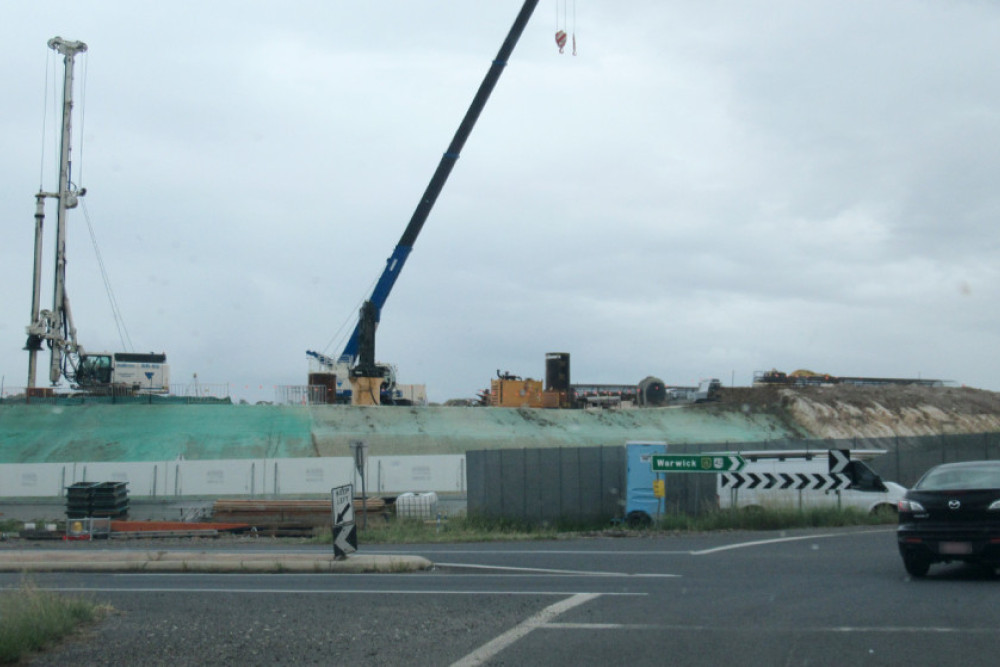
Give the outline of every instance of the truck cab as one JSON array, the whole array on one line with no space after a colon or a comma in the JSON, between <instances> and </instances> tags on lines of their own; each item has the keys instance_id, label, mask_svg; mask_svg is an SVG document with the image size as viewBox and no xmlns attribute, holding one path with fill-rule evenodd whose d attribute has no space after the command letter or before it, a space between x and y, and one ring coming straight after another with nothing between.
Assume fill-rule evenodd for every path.
<instances>
[{"instance_id":1,"label":"truck cab","mask_svg":"<svg viewBox=\"0 0 1000 667\"><path fill-rule=\"evenodd\" d=\"M123 392L129 394L169 394L169 367L166 362L166 355L162 353L88 353L81 356L80 363L75 375L75 382L79 389L95 392Z\"/></svg>"}]
</instances>

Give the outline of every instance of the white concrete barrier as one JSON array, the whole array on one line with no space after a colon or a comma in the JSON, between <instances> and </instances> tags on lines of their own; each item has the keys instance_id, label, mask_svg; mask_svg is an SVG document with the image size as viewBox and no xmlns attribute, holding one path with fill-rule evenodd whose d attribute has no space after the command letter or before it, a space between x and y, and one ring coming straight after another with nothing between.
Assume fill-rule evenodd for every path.
<instances>
[{"instance_id":1,"label":"white concrete barrier","mask_svg":"<svg viewBox=\"0 0 1000 667\"><path fill-rule=\"evenodd\" d=\"M152 462L84 462L17 464L0 464L0 498L48 498L65 496L65 488L76 482L127 482L130 497L166 498L220 496L268 497L326 494L335 486L353 482L360 493L361 480L352 457L313 457L309 458L199 460L183 460ZM409 456L369 457L366 465L365 486L369 493L386 494L410 492L466 492L465 455L418 455Z\"/></svg>"}]
</instances>

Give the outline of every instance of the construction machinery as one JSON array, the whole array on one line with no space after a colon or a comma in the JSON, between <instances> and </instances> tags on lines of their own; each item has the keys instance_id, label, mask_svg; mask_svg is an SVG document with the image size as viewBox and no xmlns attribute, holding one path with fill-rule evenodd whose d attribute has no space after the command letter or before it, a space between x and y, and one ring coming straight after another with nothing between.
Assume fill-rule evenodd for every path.
<instances>
[{"instance_id":1,"label":"construction machinery","mask_svg":"<svg viewBox=\"0 0 1000 667\"><path fill-rule=\"evenodd\" d=\"M64 56L64 65L60 160L57 192L39 191L36 195L34 258L32 291L31 322L26 328L27 338L25 349L29 354L27 390L29 396L52 393L52 388L36 388L37 355L46 346L50 349L49 382L54 387L65 377L72 388L98 394L117 393L166 393L169 389L169 372L165 354L108 353L88 354L78 340L66 287L66 261L67 211L77 206L87 189L78 187L71 179L71 137L75 56L88 50L84 42L66 40L57 36L48 41L48 47ZM40 309L43 232L46 198L56 199L57 205L53 303L51 311Z\"/></svg>"},{"instance_id":2,"label":"construction machinery","mask_svg":"<svg viewBox=\"0 0 1000 667\"><path fill-rule=\"evenodd\" d=\"M835 376L802 369L787 373L774 369L767 371L754 371L753 386L757 387L766 386L820 386L840 384L867 386L906 385L914 385L932 387L942 387L952 381L939 379L919 378L890 378L868 377Z\"/></svg>"},{"instance_id":3,"label":"construction machinery","mask_svg":"<svg viewBox=\"0 0 1000 667\"><path fill-rule=\"evenodd\" d=\"M359 402L359 396L367 396L365 402L375 397L385 397L389 403L397 402L394 373L390 365L374 363L374 333L381 316L381 312L427 218L446 182L480 114L487 102L539 0L525 0L518 14L420 200L410 220L362 310L357 323L342 352L335 360L319 352L307 351L308 355L319 365L323 372L335 375L337 387L344 386L343 378L350 377L351 389L337 389L337 402ZM359 363L361 348L362 332L370 327L371 359L364 363Z\"/></svg>"}]
</instances>

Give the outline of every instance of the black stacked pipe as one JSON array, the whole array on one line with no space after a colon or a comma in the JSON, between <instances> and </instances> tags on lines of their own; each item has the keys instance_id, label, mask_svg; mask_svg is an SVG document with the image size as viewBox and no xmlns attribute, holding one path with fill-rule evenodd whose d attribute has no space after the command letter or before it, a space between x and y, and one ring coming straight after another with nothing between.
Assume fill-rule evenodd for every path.
<instances>
[{"instance_id":1,"label":"black stacked pipe","mask_svg":"<svg viewBox=\"0 0 1000 667\"><path fill-rule=\"evenodd\" d=\"M118 518L127 516L129 508L127 482L79 482L67 487L66 518L85 518L89 517Z\"/></svg>"}]
</instances>

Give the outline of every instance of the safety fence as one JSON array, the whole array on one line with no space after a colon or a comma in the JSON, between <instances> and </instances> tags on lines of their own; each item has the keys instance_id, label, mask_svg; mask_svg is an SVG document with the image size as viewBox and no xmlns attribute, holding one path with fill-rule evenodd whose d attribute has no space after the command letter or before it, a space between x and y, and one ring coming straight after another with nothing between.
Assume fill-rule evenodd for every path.
<instances>
[{"instance_id":1,"label":"safety fence","mask_svg":"<svg viewBox=\"0 0 1000 667\"><path fill-rule=\"evenodd\" d=\"M214 384L194 383L192 384L170 384L168 394L151 393L122 386L109 386L96 391L72 391L64 389L36 388L29 390L24 387L0 387L0 404L76 405L95 404L190 404L231 402L230 384Z\"/></svg>"},{"instance_id":2,"label":"safety fence","mask_svg":"<svg viewBox=\"0 0 1000 667\"><path fill-rule=\"evenodd\" d=\"M328 495L334 486L350 483L361 489L361 479L352 457L310 457L270 459L183 460L152 462L113 462L0 464L0 498L58 498L64 496L68 487L80 482L104 482L127 483L130 497L151 498L210 497L266 497ZM365 467L365 485L370 492L381 494L391 493L462 492L466 490L465 457L461 455L415 455L411 456L370 456Z\"/></svg>"},{"instance_id":3,"label":"safety fence","mask_svg":"<svg viewBox=\"0 0 1000 667\"><path fill-rule=\"evenodd\" d=\"M278 405L322 405L327 403L327 396L328 388L324 385L278 385L274 387L275 395L274 402Z\"/></svg>"},{"instance_id":4,"label":"safety fence","mask_svg":"<svg viewBox=\"0 0 1000 667\"><path fill-rule=\"evenodd\" d=\"M561 520L622 519L626 496L626 456L625 447L600 447L467 451L468 479L468 511L472 514L538 522ZM903 437L834 439L788 439L765 442L737 442L702 444L667 444L669 454L690 454L771 450L808 450L823 456L830 449L882 450L886 453L865 462L883 478L910 488L929 468L941 463L974 460L1000 459L1000 433ZM718 474L665 473L664 512L696 514L717 506Z\"/></svg>"},{"instance_id":5,"label":"safety fence","mask_svg":"<svg viewBox=\"0 0 1000 667\"><path fill-rule=\"evenodd\" d=\"M620 516L625 476L624 448L620 446L597 447L482 450L466 452L469 481L467 500L468 513L491 517L539 521L578 520L585 521Z\"/></svg>"}]
</instances>

